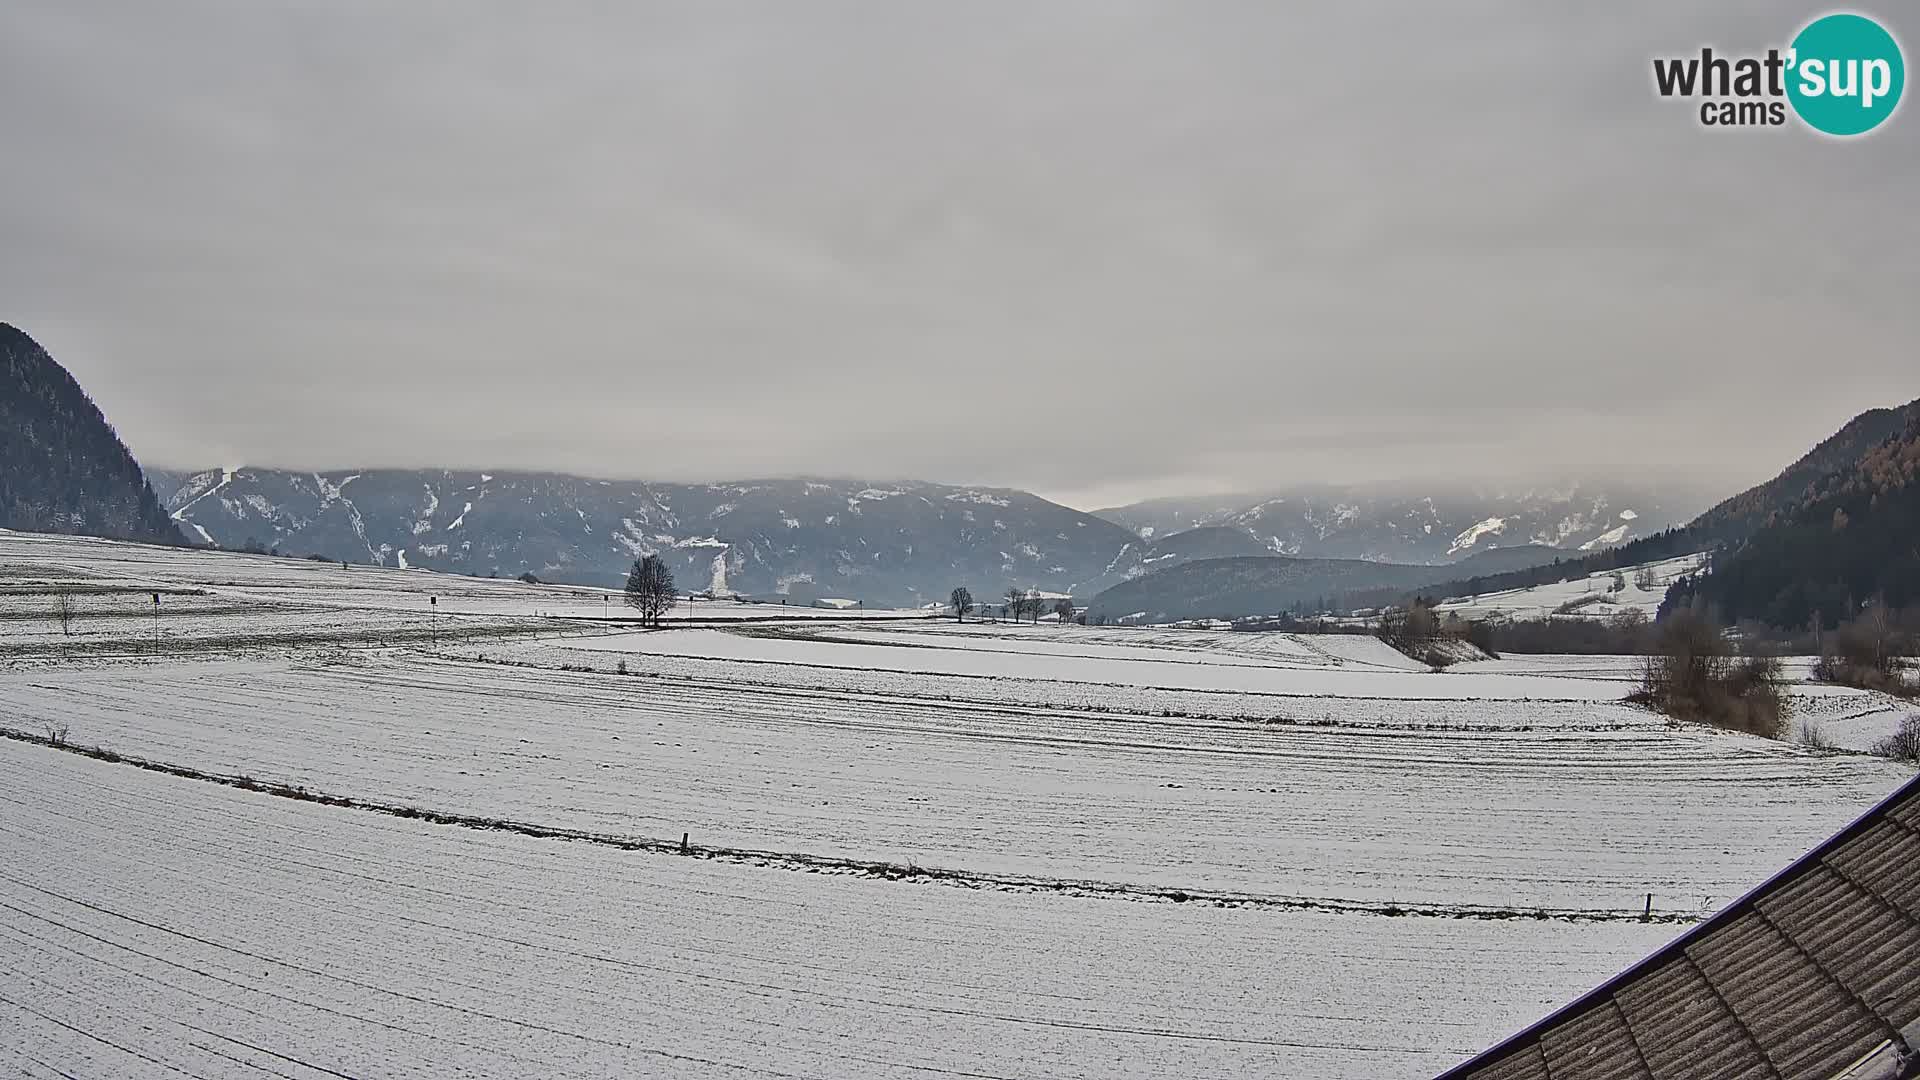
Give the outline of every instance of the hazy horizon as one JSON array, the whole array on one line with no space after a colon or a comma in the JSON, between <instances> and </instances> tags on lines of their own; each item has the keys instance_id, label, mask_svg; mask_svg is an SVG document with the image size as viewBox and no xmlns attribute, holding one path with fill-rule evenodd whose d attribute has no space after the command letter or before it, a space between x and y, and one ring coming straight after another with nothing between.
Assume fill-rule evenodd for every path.
<instances>
[{"instance_id":1,"label":"hazy horizon","mask_svg":"<svg viewBox=\"0 0 1920 1080\"><path fill-rule=\"evenodd\" d=\"M1160 496L1258 491L1310 483L1515 484L1597 472L1734 491L1769 477L1859 412L1920 397L1919 223L1909 211L1920 176L1920 129L1910 114L1852 142L1792 129L1713 131L1650 88L1649 56L1777 45L1813 12L1772 0L1717 13L1646 2L1566 11L1487 2L1463 35L1459 13L1411 3L1297 12L1266 5L1053 5L543 8L537 20L506 4L269 6L15 3L0 12L0 118L11 152L0 178L0 317L30 333L79 379L143 461L156 468L220 463L521 469L678 482L816 472L1018 487L1086 510Z\"/></svg>"}]
</instances>

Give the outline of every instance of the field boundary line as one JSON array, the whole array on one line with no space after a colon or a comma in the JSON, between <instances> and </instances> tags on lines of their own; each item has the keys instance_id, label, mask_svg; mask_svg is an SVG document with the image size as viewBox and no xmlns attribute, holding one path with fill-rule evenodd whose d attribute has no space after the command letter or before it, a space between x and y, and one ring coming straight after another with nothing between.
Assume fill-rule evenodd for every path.
<instances>
[{"instance_id":1,"label":"field boundary line","mask_svg":"<svg viewBox=\"0 0 1920 1080\"><path fill-rule=\"evenodd\" d=\"M1220 907L1308 911L1381 917L1416 917L1497 921L1524 920L1593 923L1651 922L1690 925L1700 920L1695 914L1656 911L1649 918L1640 911L1616 909L1524 908L1408 902L1373 902L1063 878L925 866L881 860L692 843L688 838L664 838L604 833L462 813L315 791L303 786L220 773L124 754L102 747L70 744L63 737L0 726L0 738L146 771L282 798L473 830L507 832L534 838L580 842L656 855L697 858L797 872L824 873L915 884L1142 902L1190 903Z\"/></svg>"}]
</instances>

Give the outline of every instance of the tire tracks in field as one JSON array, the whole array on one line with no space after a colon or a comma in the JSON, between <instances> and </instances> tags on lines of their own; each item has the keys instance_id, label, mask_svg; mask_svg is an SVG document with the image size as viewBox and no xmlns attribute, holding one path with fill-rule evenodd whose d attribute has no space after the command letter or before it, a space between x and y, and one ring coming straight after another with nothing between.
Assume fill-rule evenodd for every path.
<instances>
[{"instance_id":1,"label":"tire tracks in field","mask_svg":"<svg viewBox=\"0 0 1920 1080\"><path fill-rule=\"evenodd\" d=\"M157 773L293 800L467 829L513 833L533 838L579 842L656 855L698 858L773 869L962 888L1141 902L1193 903L1221 907L1304 911L1384 917L1419 917L1452 919L1561 921L1570 923L1645 922L1692 924L1698 918L1666 911L1647 916L1617 909L1531 908L1358 901L1335 898L1255 893L957 869L802 852L786 852L693 843L687 840L596 832L333 794L283 783L259 781L250 776L213 773L191 767L121 754L99 746L80 746L32 732L0 726L0 738Z\"/></svg>"},{"instance_id":2,"label":"tire tracks in field","mask_svg":"<svg viewBox=\"0 0 1920 1080\"><path fill-rule=\"evenodd\" d=\"M828 1003L851 1003L910 1012L1111 1034L1228 1044L1400 1054L1422 1052L1424 1046L1366 1046L1269 1038L1251 1038L1132 1025L1100 1023L1062 1018L1027 1017L981 1009L913 1004L841 993L783 988L770 983L689 972L674 973L729 984L751 991L766 991L816 999ZM453 1010L484 1019L626 1049L650 1049L424 998L301 965L169 927L0 873L0 879L107 917L215 949L421 1005ZM266 992L132 947L1 901L0 908L121 950L250 992ZM566 951L570 957L655 973L661 970L597 953ZM370 1018L323 1008L341 1017L411 1034L423 1034ZM911 1066L918 1069L979 1077L989 1074ZM498 938L520 947L553 949L513 938ZM298 1005L321 1008L295 998L269 993L273 997ZM297 1063L350 1080L358 1079L323 1067ZM730 1064L676 1055L667 1055L704 1064ZM284 1060L297 1061L269 1050L262 1050ZM228 1038L196 1027L201 1033ZM890 1063L864 1059L880 1065ZM473 1048L479 1044L459 1043Z\"/></svg>"},{"instance_id":3,"label":"tire tracks in field","mask_svg":"<svg viewBox=\"0 0 1920 1080\"><path fill-rule=\"evenodd\" d=\"M1521 696L1492 699L1459 698L1443 699L1416 696L1374 695L1347 695L1332 692L1210 688L1107 681L1091 678L1063 678L1041 679L1029 676L880 667L885 673L920 678L1024 683L1049 682L1064 685L1197 694L1225 694L1282 701L1311 701L1322 700L1400 702L1497 700L1503 702L1527 703L1620 704L1624 698L1577 699ZM634 656L780 668L792 668L841 673L859 673L870 669L797 660L665 653L638 653ZM1381 668L1380 672L1414 675L1420 672ZM528 662L497 661L527 667L546 667ZM1328 669L1310 668L1300 669L1319 673ZM1263 670L1285 671L1290 669L1268 668Z\"/></svg>"},{"instance_id":4,"label":"tire tracks in field","mask_svg":"<svg viewBox=\"0 0 1920 1080\"><path fill-rule=\"evenodd\" d=\"M1282 664L1223 650L1180 649L1162 645L1113 646L1106 643L1088 643L1093 647L1129 647L1166 654L1149 658L1151 662L1209 668L1231 668L1270 671L1307 670L1317 672L1342 670L1347 666L1361 666L1382 671L1415 672L1425 669L1411 667L1401 668L1333 658L1332 654L1309 645L1308 650L1325 663ZM732 632L737 636L869 647L934 650L995 657L1022 654L1024 650L992 648L975 645L974 640L1025 642L1021 637L1006 635L951 635L957 639L953 644L902 640L875 640L847 635L848 629L858 633L860 628L843 624L832 627L843 633L810 633L811 627L796 627L797 632L783 633L780 628L766 629L746 626ZM1050 659L1080 659L1107 662L1131 662L1134 658L1105 653L1074 651L1080 642L1047 642L1048 646L1065 644L1066 649L1034 654ZM900 635L896 629L866 631L875 636ZM774 661L800 663L804 661Z\"/></svg>"},{"instance_id":5,"label":"tire tracks in field","mask_svg":"<svg viewBox=\"0 0 1920 1080\"><path fill-rule=\"evenodd\" d=\"M72 1025L22 1003L0 996L0 1004L9 1005L21 1012L113 1049L120 1051L147 1063L196 1080L206 1080L199 1075L166 1063L143 1052Z\"/></svg>"},{"instance_id":6,"label":"tire tracks in field","mask_svg":"<svg viewBox=\"0 0 1920 1080\"><path fill-rule=\"evenodd\" d=\"M205 947L286 968L319 979L329 980L427 1008L438 1008L497 1023L587 1043L677 1061L776 1076L798 1075L689 1055L557 1027L441 1001L297 964L282 958L243 949L33 885L22 880L0 875L6 881L111 918ZM102 944L251 993L258 993L362 1023L374 1024L395 1031L441 1041L439 1034L423 1033L374 1018L335 1010L231 980L190 965L165 958L0 901L0 908L46 923ZM346 1080L358 1078L236 1040L195 1026L195 1030ZM464 1043L472 1048L481 1044Z\"/></svg>"},{"instance_id":7,"label":"tire tracks in field","mask_svg":"<svg viewBox=\"0 0 1920 1080\"><path fill-rule=\"evenodd\" d=\"M1465 733L1663 731L1678 729L1680 724L1662 719L1604 724L1545 722L1522 725L1496 723L1417 721L1392 722L1323 717L1277 715L1150 706L1122 707L1097 704L1049 702L1011 702L1003 698L808 685L792 682L719 677L660 671L635 671L620 677L653 680L733 693L743 690L790 697L840 701L881 700L939 707L957 705L1008 715L1029 715L1039 712L1248 724L1266 726L1408 733ZM1274 699L1289 702L1357 702L1381 705L1476 704L1623 705L1619 700L1595 701L1549 698L1413 698L1257 691L1224 691L1033 679L1000 675L909 672L896 669L879 669L890 675L981 680L986 683L1032 684L1043 681L1065 686L1097 686L1150 691L1176 695L1219 695ZM455 664L479 664L557 674L618 675L617 670L478 655L469 656L442 650L422 653L436 661ZM746 660L737 662L809 668L837 673L863 673L858 669L770 660ZM706 664L732 663L729 659L641 653L640 658L683 659ZM416 685L443 688L420 680Z\"/></svg>"},{"instance_id":8,"label":"tire tracks in field","mask_svg":"<svg viewBox=\"0 0 1920 1080\"><path fill-rule=\"evenodd\" d=\"M1299 767L1328 764L1328 755L1275 745L1249 748L1110 734L1051 734L953 725L941 727L875 716L798 716L782 718L785 722L863 731L878 735L981 741L1014 746L1183 754L1231 758L1255 757ZM689 689L737 703L746 695L765 700L847 705L889 704L941 714L956 704L982 715L1010 721L1029 719L1041 709L997 703L867 695L786 687L690 680L662 680L671 689ZM1359 724L1289 719L1244 721L1274 730L1300 729L1312 737L1339 730L1345 738L1374 741L1363 745L1400 747L1392 741L1409 734L1452 737L1513 736L1514 729L1488 725ZM1211 726L1244 722L1200 715L1106 712L1042 707L1069 720L1157 724L1162 732L1204 732ZM443 681L385 671L347 675L369 686L398 687L436 693L462 692ZM1456 766L1464 763L1458 756L1422 756L1403 752L1374 759L1352 756L1341 759L1345 765L1366 759L1410 773L1432 766ZM561 688L535 690L522 683L515 691L519 700L582 707L590 702ZM1535 730L1563 741L1593 743L1595 733L1659 729L1606 728L1593 726ZM1586 771L1592 762L1564 760L1543 754L1528 763L1540 768ZM35 690L52 691L54 686L29 683Z\"/></svg>"}]
</instances>

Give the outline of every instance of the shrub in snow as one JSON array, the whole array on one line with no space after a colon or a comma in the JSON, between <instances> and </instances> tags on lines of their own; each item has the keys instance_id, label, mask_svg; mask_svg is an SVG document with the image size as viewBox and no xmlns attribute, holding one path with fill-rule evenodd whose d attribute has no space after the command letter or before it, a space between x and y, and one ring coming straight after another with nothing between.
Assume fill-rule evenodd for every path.
<instances>
[{"instance_id":1,"label":"shrub in snow","mask_svg":"<svg viewBox=\"0 0 1920 1080\"><path fill-rule=\"evenodd\" d=\"M1799 727L1797 740L1799 744L1810 749L1825 751L1835 750L1836 746L1818 723L1812 720L1803 720Z\"/></svg>"},{"instance_id":2,"label":"shrub in snow","mask_svg":"<svg viewBox=\"0 0 1920 1080\"><path fill-rule=\"evenodd\" d=\"M1870 749L1873 754L1899 761L1920 763L1920 713L1905 718L1897 731L1875 743Z\"/></svg>"},{"instance_id":3,"label":"shrub in snow","mask_svg":"<svg viewBox=\"0 0 1920 1080\"><path fill-rule=\"evenodd\" d=\"M1720 627L1693 611L1683 610L1666 617L1656 628L1656 653L1647 659L1641 685L1627 700L1654 708L1676 719L1707 723L1721 728L1778 739L1786 734L1787 699L1778 658L1766 656L1736 657Z\"/></svg>"}]
</instances>

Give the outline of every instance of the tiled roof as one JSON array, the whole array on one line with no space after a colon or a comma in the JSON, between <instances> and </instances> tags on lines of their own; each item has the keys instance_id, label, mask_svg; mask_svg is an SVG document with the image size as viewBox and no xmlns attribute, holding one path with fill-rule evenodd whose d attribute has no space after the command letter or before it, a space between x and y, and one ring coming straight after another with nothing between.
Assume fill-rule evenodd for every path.
<instances>
[{"instance_id":1,"label":"tiled roof","mask_svg":"<svg viewBox=\"0 0 1920 1080\"><path fill-rule=\"evenodd\" d=\"M1920 1058L1912 1058L1913 1074L1893 1064L1920 1035L1920 776L1874 809L1731 906L1609 982L1508 1040L1442 1075L1441 1080L1823 1080L1920 1075Z\"/></svg>"}]
</instances>

